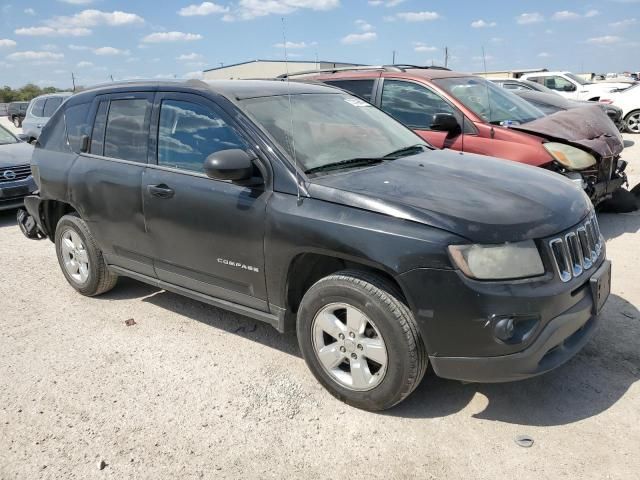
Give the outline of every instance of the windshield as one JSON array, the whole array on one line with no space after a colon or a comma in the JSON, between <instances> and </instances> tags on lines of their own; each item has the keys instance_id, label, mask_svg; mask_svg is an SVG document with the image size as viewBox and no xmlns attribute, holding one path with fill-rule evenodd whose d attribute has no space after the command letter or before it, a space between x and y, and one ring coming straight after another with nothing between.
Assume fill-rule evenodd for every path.
<instances>
[{"instance_id":1,"label":"windshield","mask_svg":"<svg viewBox=\"0 0 640 480\"><path fill-rule=\"evenodd\" d=\"M537 108L507 90L497 86L491 82L478 77L458 77L452 78L435 79L434 82L452 95L486 122L496 125L509 124L509 123L522 124L544 117L544 113Z\"/></svg>"},{"instance_id":2,"label":"windshield","mask_svg":"<svg viewBox=\"0 0 640 480\"><path fill-rule=\"evenodd\" d=\"M18 143L18 139L11 133L7 130L4 127L0 126L0 144L9 144Z\"/></svg>"},{"instance_id":3,"label":"windshield","mask_svg":"<svg viewBox=\"0 0 640 480\"><path fill-rule=\"evenodd\" d=\"M565 73L564 75L574 81L581 85L586 85L590 83L590 82L585 81L584 79L577 76L571 73Z\"/></svg>"},{"instance_id":4,"label":"windshield","mask_svg":"<svg viewBox=\"0 0 640 480\"><path fill-rule=\"evenodd\" d=\"M417 144L426 146L425 142L409 129L363 100L346 94L333 93L329 94L301 94L264 97L242 100L243 107L270 135L284 152L294 159L301 165L305 171L323 169L321 167L338 164L344 168L360 165L354 160L363 159L383 159L391 154L414 154L423 149L413 149Z\"/></svg>"}]
</instances>

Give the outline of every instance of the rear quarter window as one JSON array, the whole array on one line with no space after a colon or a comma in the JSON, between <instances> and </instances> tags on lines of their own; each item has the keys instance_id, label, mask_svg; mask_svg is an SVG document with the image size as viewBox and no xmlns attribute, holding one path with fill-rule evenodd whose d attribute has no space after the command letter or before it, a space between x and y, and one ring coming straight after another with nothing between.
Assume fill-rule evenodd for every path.
<instances>
[{"instance_id":1,"label":"rear quarter window","mask_svg":"<svg viewBox=\"0 0 640 480\"><path fill-rule=\"evenodd\" d=\"M349 92L371 103L374 80L362 79L364 80L337 80L325 81L326 84L340 88Z\"/></svg>"},{"instance_id":2,"label":"rear quarter window","mask_svg":"<svg viewBox=\"0 0 640 480\"><path fill-rule=\"evenodd\" d=\"M47 99L39 99L37 100L36 100L31 110L31 114L37 117L43 117L44 108L46 100Z\"/></svg>"},{"instance_id":3,"label":"rear quarter window","mask_svg":"<svg viewBox=\"0 0 640 480\"><path fill-rule=\"evenodd\" d=\"M90 135L90 126L88 122L88 119L91 103L82 103L84 104L74 105L66 108L64 114L68 140L70 148L77 153L81 153L82 141L82 137L85 135Z\"/></svg>"}]
</instances>

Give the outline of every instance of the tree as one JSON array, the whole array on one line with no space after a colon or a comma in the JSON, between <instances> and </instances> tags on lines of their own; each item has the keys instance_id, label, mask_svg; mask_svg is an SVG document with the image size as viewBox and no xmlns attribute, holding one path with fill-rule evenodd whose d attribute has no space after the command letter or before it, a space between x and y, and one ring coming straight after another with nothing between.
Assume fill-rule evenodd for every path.
<instances>
[{"instance_id":1,"label":"tree","mask_svg":"<svg viewBox=\"0 0 640 480\"><path fill-rule=\"evenodd\" d=\"M34 84L28 84L18 89L14 89L5 85L0 91L0 103L8 103L16 101L29 101L38 96L44 94L59 92L60 90L54 87L48 87L42 88Z\"/></svg>"}]
</instances>

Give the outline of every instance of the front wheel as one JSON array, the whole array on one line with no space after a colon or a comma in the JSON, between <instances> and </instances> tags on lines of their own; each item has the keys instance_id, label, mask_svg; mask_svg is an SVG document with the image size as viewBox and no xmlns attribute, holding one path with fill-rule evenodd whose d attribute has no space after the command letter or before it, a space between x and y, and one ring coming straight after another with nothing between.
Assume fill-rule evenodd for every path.
<instances>
[{"instance_id":1,"label":"front wheel","mask_svg":"<svg viewBox=\"0 0 640 480\"><path fill-rule=\"evenodd\" d=\"M57 225L55 235L55 243L58 260L63 273L69 284L81 294L87 296L95 296L105 293L114 287L118 277L109 271L101 251L84 221L75 214L62 216Z\"/></svg>"},{"instance_id":2,"label":"front wheel","mask_svg":"<svg viewBox=\"0 0 640 480\"><path fill-rule=\"evenodd\" d=\"M640 133L640 110L636 110L628 114L625 118L625 124L626 130L630 133Z\"/></svg>"},{"instance_id":3,"label":"front wheel","mask_svg":"<svg viewBox=\"0 0 640 480\"><path fill-rule=\"evenodd\" d=\"M298 341L305 360L315 377L335 397L353 406L374 411L388 409L405 399L419 384L427 368L428 359L425 347L414 318L395 287L379 276L362 271L342 271L324 278L313 285L304 296L299 309L297 323Z\"/></svg>"}]
</instances>

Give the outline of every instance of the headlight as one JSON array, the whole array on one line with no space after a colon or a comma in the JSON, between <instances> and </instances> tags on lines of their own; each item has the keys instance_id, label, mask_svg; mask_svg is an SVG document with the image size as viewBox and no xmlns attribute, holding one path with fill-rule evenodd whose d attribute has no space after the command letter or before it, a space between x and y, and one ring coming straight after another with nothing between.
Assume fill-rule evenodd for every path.
<instances>
[{"instance_id":1,"label":"headlight","mask_svg":"<svg viewBox=\"0 0 640 480\"><path fill-rule=\"evenodd\" d=\"M538 249L532 240L496 245L455 245L449 246L450 255L462 272L469 277L482 280L493 280L522 278L540 275L544 274L544 267Z\"/></svg>"},{"instance_id":2,"label":"headlight","mask_svg":"<svg viewBox=\"0 0 640 480\"><path fill-rule=\"evenodd\" d=\"M596 164L596 160L594 156L582 150L566 144L551 142L543 144L544 148L550 153L553 158L565 167L574 170L582 170L593 166Z\"/></svg>"}]
</instances>

